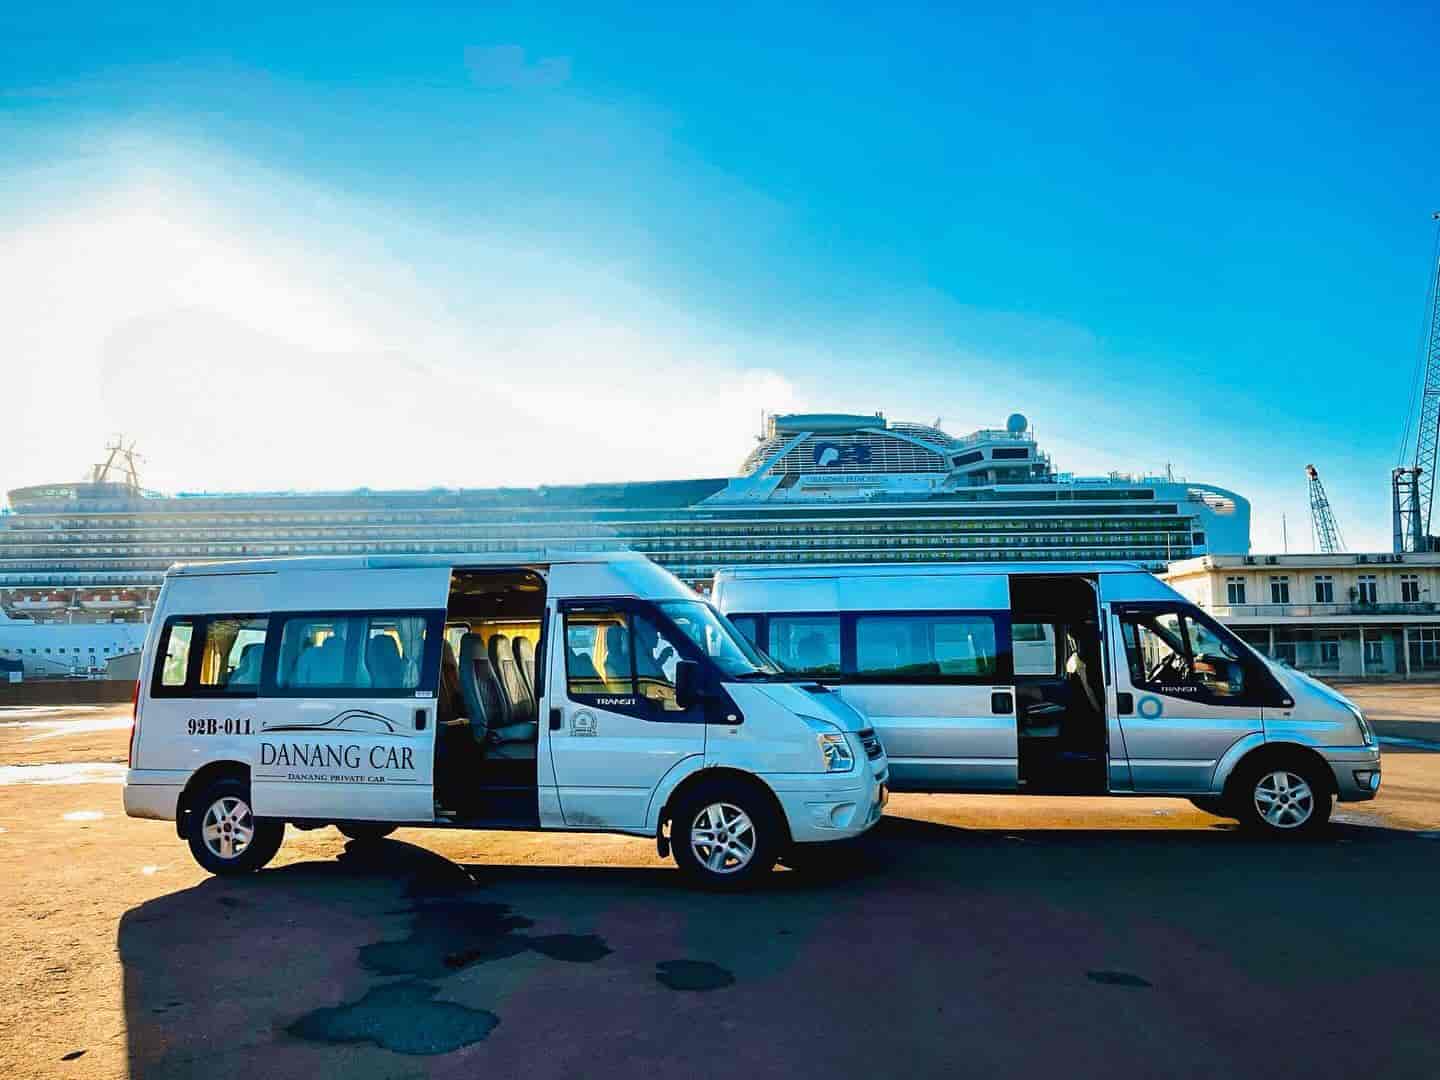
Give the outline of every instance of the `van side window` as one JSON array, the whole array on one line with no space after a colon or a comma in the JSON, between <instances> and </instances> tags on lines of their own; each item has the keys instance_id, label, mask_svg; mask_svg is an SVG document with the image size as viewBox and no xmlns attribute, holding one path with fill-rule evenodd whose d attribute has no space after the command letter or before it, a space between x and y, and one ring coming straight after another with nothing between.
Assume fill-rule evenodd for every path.
<instances>
[{"instance_id":1,"label":"van side window","mask_svg":"<svg viewBox=\"0 0 1440 1080\"><path fill-rule=\"evenodd\" d=\"M1191 616L1176 610L1148 610L1121 613L1122 636L1132 683L1137 687L1168 695L1196 700L1212 699L1220 701L1242 697L1247 691L1246 665L1237 651L1208 627Z\"/></svg>"},{"instance_id":2,"label":"van side window","mask_svg":"<svg viewBox=\"0 0 1440 1080\"><path fill-rule=\"evenodd\" d=\"M258 690L268 619L264 617L240 616L217 616L207 618L200 664L199 685L218 690L253 693Z\"/></svg>"},{"instance_id":3,"label":"van side window","mask_svg":"<svg viewBox=\"0 0 1440 1080\"><path fill-rule=\"evenodd\" d=\"M595 695L599 694L632 695L636 693L630 642L630 621L627 612L588 610L582 613L572 612L566 615L566 663L568 690L571 695Z\"/></svg>"},{"instance_id":4,"label":"van side window","mask_svg":"<svg viewBox=\"0 0 1440 1080\"><path fill-rule=\"evenodd\" d=\"M903 615L861 615L855 621L857 674L872 677L994 676L997 668L997 637L994 619L986 615L907 614Z\"/></svg>"},{"instance_id":5,"label":"van side window","mask_svg":"<svg viewBox=\"0 0 1440 1080\"><path fill-rule=\"evenodd\" d=\"M186 682L189 663L190 648L195 626L195 619L177 619L168 622L162 642L159 661L161 668L160 686L170 688L182 688Z\"/></svg>"},{"instance_id":6,"label":"van side window","mask_svg":"<svg viewBox=\"0 0 1440 1080\"><path fill-rule=\"evenodd\" d=\"M769 625L769 655L789 672L810 675L840 674L841 670L841 621L838 615L789 615L771 617Z\"/></svg>"},{"instance_id":7,"label":"van side window","mask_svg":"<svg viewBox=\"0 0 1440 1080\"><path fill-rule=\"evenodd\" d=\"M276 672L276 686L289 690L308 689L355 692L371 690L381 692L409 691L419 688L428 632L427 620L421 615L344 614L294 615L285 618Z\"/></svg>"}]
</instances>

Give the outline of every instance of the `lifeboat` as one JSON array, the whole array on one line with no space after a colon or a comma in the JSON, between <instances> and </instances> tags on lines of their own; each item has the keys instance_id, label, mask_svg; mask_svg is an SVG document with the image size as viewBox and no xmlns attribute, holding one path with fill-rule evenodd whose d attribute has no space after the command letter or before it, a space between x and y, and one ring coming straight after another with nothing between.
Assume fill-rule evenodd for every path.
<instances>
[{"instance_id":1,"label":"lifeboat","mask_svg":"<svg viewBox=\"0 0 1440 1080\"><path fill-rule=\"evenodd\" d=\"M62 610L72 605L73 595L67 592L49 591L26 592L12 595L10 605L13 609L24 612L40 612Z\"/></svg>"},{"instance_id":2,"label":"lifeboat","mask_svg":"<svg viewBox=\"0 0 1440 1080\"><path fill-rule=\"evenodd\" d=\"M122 590L98 590L79 594L78 600L79 606L84 609L98 611L130 610L142 606L144 602L140 595L134 592Z\"/></svg>"}]
</instances>

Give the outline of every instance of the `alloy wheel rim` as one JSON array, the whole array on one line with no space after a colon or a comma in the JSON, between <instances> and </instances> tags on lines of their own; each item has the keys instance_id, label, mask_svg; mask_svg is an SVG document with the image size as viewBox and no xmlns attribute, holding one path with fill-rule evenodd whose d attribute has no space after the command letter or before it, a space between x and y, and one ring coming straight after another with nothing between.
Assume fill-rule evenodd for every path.
<instances>
[{"instance_id":1,"label":"alloy wheel rim","mask_svg":"<svg viewBox=\"0 0 1440 1080\"><path fill-rule=\"evenodd\" d=\"M743 810L734 804L719 802L703 808L697 815L691 827L690 843L694 856L707 871L718 874L733 874L743 869L752 860L757 840L757 834L753 822Z\"/></svg>"},{"instance_id":2,"label":"alloy wheel rim","mask_svg":"<svg viewBox=\"0 0 1440 1080\"><path fill-rule=\"evenodd\" d=\"M1304 778L1287 770L1276 770L1265 775L1257 782L1254 792L1254 803L1259 814L1267 825L1281 829L1292 829L1300 827L1312 817L1315 807L1315 798L1312 788Z\"/></svg>"},{"instance_id":3,"label":"alloy wheel rim","mask_svg":"<svg viewBox=\"0 0 1440 1080\"><path fill-rule=\"evenodd\" d=\"M238 858L249 847L254 835L254 820L249 805L242 799L235 796L223 796L210 805L202 821L202 839L207 849L216 857L227 860Z\"/></svg>"}]
</instances>

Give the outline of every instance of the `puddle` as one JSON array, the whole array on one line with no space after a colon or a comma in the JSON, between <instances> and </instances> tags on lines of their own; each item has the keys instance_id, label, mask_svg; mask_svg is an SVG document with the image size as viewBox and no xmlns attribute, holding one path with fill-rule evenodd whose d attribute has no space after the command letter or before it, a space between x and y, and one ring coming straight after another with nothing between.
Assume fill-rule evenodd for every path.
<instances>
[{"instance_id":1,"label":"puddle","mask_svg":"<svg viewBox=\"0 0 1440 1080\"><path fill-rule=\"evenodd\" d=\"M516 956L530 950L563 962L590 963L602 959L613 951L599 936L562 934L534 935L521 932L534 925L532 920L512 913L508 904L443 900L423 902L411 911L415 919L411 934L403 940L376 942L360 947L360 964L378 974L436 978L468 966Z\"/></svg>"},{"instance_id":2,"label":"puddle","mask_svg":"<svg viewBox=\"0 0 1440 1080\"><path fill-rule=\"evenodd\" d=\"M499 1018L489 1011L473 1009L454 1003L433 1000L439 988L419 980L388 984L371 990L355 1003L316 1010L303 1016L287 1029L292 1036L331 1044L369 1042L394 1052L410 1055L436 1055L449 1053L487 1038L499 1023Z\"/></svg>"},{"instance_id":3,"label":"puddle","mask_svg":"<svg viewBox=\"0 0 1440 1080\"><path fill-rule=\"evenodd\" d=\"M1094 982L1104 985L1111 985L1132 988L1152 988L1153 984L1140 976L1127 972L1111 970L1086 971L1087 978Z\"/></svg>"},{"instance_id":4,"label":"puddle","mask_svg":"<svg viewBox=\"0 0 1440 1080\"><path fill-rule=\"evenodd\" d=\"M656 965L656 979L663 985L673 990L706 992L724 988L733 985L735 981L734 975L727 970L709 962L681 959L661 962Z\"/></svg>"},{"instance_id":5,"label":"puddle","mask_svg":"<svg viewBox=\"0 0 1440 1080\"><path fill-rule=\"evenodd\" d=\"M126 765L119 763L83 762L71 763L24 765L0 765L0 787L27 784L54 785L98 783L124 783Z\"/></svg>"},{"instance_id":6,"label":"puddle","mask_svg":"<svg viewBox=\"0 0 1440 1080\"><path fill-rule=\"evenodd\" d=\"M103 819L105 815L102 811L89 810L84 811L75 811L64 814L63 819L69 821L93 821Z\"/></svg>"}]
</instances>

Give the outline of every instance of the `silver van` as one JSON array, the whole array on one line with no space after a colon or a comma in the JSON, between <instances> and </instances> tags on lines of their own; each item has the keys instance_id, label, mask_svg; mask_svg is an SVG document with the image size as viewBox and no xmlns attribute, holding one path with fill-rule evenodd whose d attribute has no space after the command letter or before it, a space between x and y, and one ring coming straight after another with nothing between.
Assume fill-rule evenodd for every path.
<instances>
[{"instance_id":1,"label":"silver van","mask_svg":"<svg viewBox=\"0 0 1440 1080\"><path fill-rule=\"evenodd\" d=\"M893 791L1181 795L1207 811L1277 835L1307 832L1326 825L1334 799L1371 800L1381 783L1380 752L1363 714L1342 695L1303 674L1268 660L1187 600L1138 566L1109 564L848 566L729 569L717 573L712 597L718 608L765 653L794 675L832 686L871 723L887 749Z\"/></svg>"}]
</instances>

